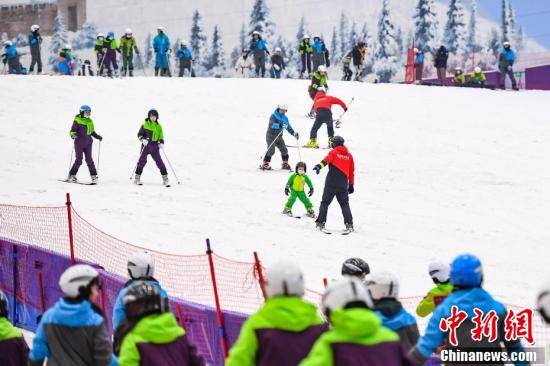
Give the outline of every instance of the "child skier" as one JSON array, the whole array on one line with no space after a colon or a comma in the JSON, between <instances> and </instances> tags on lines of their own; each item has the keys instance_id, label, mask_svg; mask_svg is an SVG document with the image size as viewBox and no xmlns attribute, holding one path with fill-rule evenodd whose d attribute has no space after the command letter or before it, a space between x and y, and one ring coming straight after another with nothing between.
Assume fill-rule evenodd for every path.
<instances>
[{"instance_id":1,"label":"child skier","mask_svg":"<svg viewBox=\"0 0 550 366\"><path fill-rule=\"evenodd\" d=\"M315 120L310 132L310 141L303 147L310 148L318 148L317 139L317 133L319 129L323 124L327 125L328 142L329 148L332 148L332 142L334 135L334 131L332 113L331 109L333 104L338 104L347 112L347 106L343 101L338 98L326 95L326 89L322 87L318 87L314 101L313 110L315 114Z\"/></svg>"},{"instance_id":2,"label":"child skier","mask_svg":"<svg viewBox=\"0 0 550 366\"><path fill-rule=\"evenodd\" d=\"M158 121L159 115L158 111L152 108L148 113L148 115L138 133L138 138L142 144L141 154L136 169L134 182L138 185L142 184L140 179L143 169L147 162L147 156L151 155L160 171L165 186L169 187L168 173L159 151L164 148L164 140L162 127Z\"/></svg>"},{"instance_id":3,"label":"child skier","mask_svg":"<svg viewBox=\"0 0 550 366\"><path fill-rule=\"evenodd\" d=\"M265 155L263 164L259 169L266 170L272 170L270 164L271 158L275 152L275 146L280 150L282 159L282 169L287 170L292 170L288 163L289 155L285 142L282 136L284 129L285 129L298 140L299 136L298 133L293 130L286 115L285 115L289 107L285 104L279 104L277 108L270 117L268 128L266 135L266 140L268 147L268 149Z\"/></svg>"},{"instance_id":4,"label":"child skier","mask_svg":"<svg viewBox=\"0 0 550 366\"><path fill-rule=\"evenodd\" d=\"M286 196L290 196L284 207L283 213L292 217L292 213L291 209L297 198L303 203L307 211L306 216L314 218L315 216L312 204L308 197L312 196L314 192L313 184L310 179L306 174L307 167L305 162L297 162L295 172L290 177L285 188L285 192ZM309 191L307 197L304 190L306 183L309 188Z\"/></svg>"},{"instance_id":5,"label":"child skier","mask_svg":"<svg viewBox=\"0 0 550 366\"><path fill-rule=\"evenodd\" d=\"M9 306L8 299L4 293L0 290L0 365L28 365L28 358L29 348L21 332L12 326L8 319Z\"/></svg>"},{"instance_id":6,"label":"child skier","mask_svg":"<svg viewBox=\"0 0 550 366\"><path fill-rule=\"evenodd\" d=\"M426 296L422 300L417 307L416 310L417 315L421 317L426 317L431 314L434 310L453 290L453 286L450 282L450 264L442 261L434 261L429 264L428 272L436 286L436 287L430 290Z\"/></svg>"},{"instance_id":7,"label":"child skier","mask_svg":"<svg viewBox=\"0 0 550 366\"><path fill-rule=\"evenodd\" d=\"M102 142L102 137L95 132L93 121L90 119L91 109L88 105L82 105L80 108L79 114L75 116L70 132L70 137L74 139L75 157L75 161L69 173L68 182L76 183L77 181L76 175L79 169L82 164L83 156L84 155L92 180L92 184L96 184L98 179L97 172L92 155L92 150L93 142L92 137Z\"/></svg>"}]
</instances>

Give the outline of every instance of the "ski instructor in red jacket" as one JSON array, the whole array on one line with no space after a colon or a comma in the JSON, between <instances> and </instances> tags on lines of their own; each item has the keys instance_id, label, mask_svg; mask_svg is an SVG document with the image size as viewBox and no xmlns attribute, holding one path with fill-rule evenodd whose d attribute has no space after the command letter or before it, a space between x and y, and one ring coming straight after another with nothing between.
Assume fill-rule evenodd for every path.
<instances>
[{"instance_id":1,"label":"ski instructor in red jacket","mask_svg":"<svg viewBox=\"0 0 550 366\"><path fill-rule=\"evenodd\" d=\"M340 99L326 94L326 89L323 87L319 87L315 96L313 109L316 114L316 118L310 133L310 141L304 146L308 148L318 148L317 139L317 133L322 124L326 122L329 141L329 147L332 147L334 132L332 113L331 109L333 104L338 104L347 112L347 105Z\"/></svg>"},{"instance_id":2,"label":"ski instructor in red jacket","mask_svg":"<svg viewBox=\"0 0 550 366\"><path fill-rule=\"evenodd\" d=\"M340 205L346 227L346 231L342 234L348 234L353 231L353 219L349 203L349 194L354 193L354 161L346 146L344 146L344 139L340 136L335 136L332 143L333 149L323 160L321 163L316 165L313 169L318 175L323 166L329 165L329 171L326 177L324 190L318 216L316 221L316 225L319 230L325 231L325 225L328 208L335 196Z\"/></svg>"}]
</instances>

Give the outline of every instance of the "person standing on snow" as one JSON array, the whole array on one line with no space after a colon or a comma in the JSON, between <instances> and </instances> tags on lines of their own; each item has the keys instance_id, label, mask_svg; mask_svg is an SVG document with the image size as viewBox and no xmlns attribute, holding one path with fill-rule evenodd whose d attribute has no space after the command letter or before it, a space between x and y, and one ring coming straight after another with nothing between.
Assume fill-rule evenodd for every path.
<instances>
[{"instance_id":1,"label":"person standing on snow","mask_svg":"<svg viewBox=\"0 0 550 366\"><path fill-rule=\"evenodd\" d=\"M436 287L430 290L426 296L422 300L417 307L416 310L417 315L421 317L426 317L431 314L438 305L452 292L453 288L452 284L450 282L450 264L442 261L434 261L429 264L428 272L436 286Z\"/></svg>"},{"instance_id":2,"label":"person standing on snow","mask_svg":"<svg viewBox=\"0 0 550 366\"><path fill-rule=\"evenodd\" d=\"M185 40L182 40L179 47L177 51L177 57L179 60L179 77L183 77L185 73L185 70L187 70L189 76L195 77L192 69L192 54L190 49L189 49Z\"/></svg>"},{"instance_id":3,"label":"person standing on snow","mask_svg":"<svg viewBox=\"0 0 550 366\"><path fill-rule=\"evenodd\" d=\"M415 79L416 83L422 83L423 74L424 66L424 61L425 57L423 51L418 49L419 48L415 48L414 50L415 60L414 58Z\"/></svg>"},{"instance_id":4,"label":"person standing on snow","mask_svg":"<svg viewBox=\"0 0 550 366\"><path fill-rule=\"evenodd\" d=\"M165 28L160 25L157 29L158 33L155 37L153 42L153 46L156 57L155 66L155 76L159 76L159 70L160 72L160 76L170 77L169 63L168 59L168 55L171 51L170 41L165 32Z\"/></svg>"},{"instance_id":5,"label":"person standing on snow","mask_svg":"<svg viewBox=\"0 0 550 366\"><path fill-rule=\"evenodd\" d=\"M244 78L249 78L251 70L254 68L254 63L253 65L252 59L249 55L249 53L248 49L243 49L241 55L238 59L235 65L235 69L237 76L237 77Z\"/></svg>"},{"instance_id":6,"label":"person standing on snow","mask_svg":"<svg viewBox=\"0 0 550 366\"><path fill-rule=\"evenodd\" d=\"M316 222L316 227L323 232L325 225L329 205L335 197L340 205L346 228L346 233L350 233L354 230L353 225L353 219L349 203L349 194L354 193L354 161L346 146L344 146L344 139L339 136L334 136L332 144L333 150L317 165L313 169L318 175L321 169L329 164L329 171L326 177L324 190L318 216Z\"/></svg>"},{"instance_id":7,"label":"person standing on snow","mask_svg":"<svg viewBox=\"0 0 550 366\"><path fill-rule=\"evenodd\" d=\"M313 48L310 39L309 35L303 35L303 37L299 44L299 53L301 57L302 69L301 67L300 78L303 78L307 69L307 77L310 77L312 69L311 58L313 52Z\"/></svg>"},{"instance_id":8,"label":"person standing on snow","mask_svg":"<svg viewBox=\"0 0 550 366\"><path fill-rule=\"evenodd\" d=\"M28 41L30 49L31 57L31 63L29 69L29 73L32 73L34 70L34 66L37 65L37 72L39 75L42 71L41 48L42 38L39 32L40 26L35 24L31 26L31 31L29 34Z\"/></svg>"},{"instance_id":9,"label":"person standing on snow","mask_svg":"<svg viewBox=\"0 0 550 366\"><path fill-rule=\"evenodd\" d=\"M274 53L271 57L271 70L270 68L271 78L273 78L280 79L282 71L284 71L286 67L281 48L277 47Z\"/></svg>"},{"instance_id":10,"label":"person standing on snow","mask_svg":"<svg viewBox=\"0 0 550 366\"><path fill-rule=\"evenodd\" d=\"M151 109L148 114L138 133L138 139L140 140L142 145L140 157L136 168L134 181L137 185L141 185L141 175L147 162L147 156L151 155L161 173L164 185L169 187L168 173L159 151L164 148L164 139L163 130L158 120L159 114L157 110Z\"/></svg>"},{"instance_id":11,"label":"person standing on snow","mask_svg":"<svg viewBox=\"0 0 550 366\"><path fill-rule=\"evenodd\" d=\"M320 317L315 306L302 298L304 294L304 281L301 269L294 263L281 261L270 266L267 271L265 287L267 298L261 309L247 319L242 326L239 337L229 352L229 355L225 361L225 366L253 366L257 365L268 366L296 366L306 357L312 346L322 334L328 330L328 326Z\"/></svg>"},{"instance_id":12,"label":"person standing on snow","mask_svg":"<svg viewBox=\"0 0 550 366\"><path fill-rule=\"evenodd\" d=\"M285 129L298 140L299 136L297 132L294 131L286 115L288 108L287 104L279 104L277 108L270 117L268 127L266 134L266 140L268 147L268 149L264 158L263 164L260 168L263 170L272 170L270 164L271 158L275 152L275 148L278 148L281 153L282 161L282 169L287 170L292 170L288 163L289 157L288 150L282 135Z\"/></svg>"},{"instance_id":13,"label":"person standing on snow","mask_svg":"<svg viewBox=\"0 0 550 366\"><path fill-rule=\"evenodd\" d=\"M354 81L362 81L362 75L366 57L366 43L362 41L352 48L352 58L355 70L355 76Z\"/></svg>"},{"instance_id":14,"label":"person standing on snow","mask_svg":"<svg viewBox=\"0 0 550 366\"><path fill-rule=\"evenodd\" d=\"M293 216L292 212L292 208L297 198L303 203L307 211L306 216L314 218L315 216L312 204L308 197L312 196L314 192L313 184L306 174L307 167L305 162L298 162L296 165L295 172L289 178L285 187L285 195L290 196L285 205L283 213L289 216ZM306 183L310 190L306 196L305 189L304 190Z\"/></svg>"},{"instance_id":15,"label":"person standing on snow","mask_svg":"<svg viewBox=\"0 0 550 366\"><path fill-rule=\"evenodd\" d=\"M19 55L16 46L9 40L4 42L4 52L2 55L2 60L3 64L8 66L8 70L9 74L18 74L18 75L22 73L22 68L19 59Z\"/></svg>"},{"instance_id":16,"label":"person standing on snow","mask_svg":"<svg viewBox=\"0 0 550 366\"><path fill-rule=\"evenodd\" d=\"M439 49L438 49L434 58L434 65L437 71L438 80L441 86L447 86L446 78L446 74L448 57L448 52L445 46L441 45Z\"/></svg>"},{"instance_id":17,"label":"person standing on snow","mask_svg":"<svg viewBox=\"0 0 550 366\"><path fill-rule=\"evenodd\" d=\"M498 63L500 74L500 88L504 90L505 88L505 80L507 75L510 79L514 90L519 90L515 77L513 69L513 65L515 61L516 57L515 52L511 48L511 44L507 41L503 43L503 49L500 54Z\"/></svg>"},{"instance_id":18,"label":"person standing on snow","mask_svg":"<svg viewBox=\"0 0 550 366\"><path fill-rule=\"evenodd\" d=\"M133 35L132 31L129 27L125 32L125 35L121 37L120 42L120 48L123 62L123 66L122 75L126 76L128 72L129 77L133 77L133 68L134 70L133 60L134 52L139 56L139 51L135 37Z\"/></svg>"},{"instance_id":19,"label":"person standing on snow","mask_svg":"<svg viewBox=\"0 0 550 366\"><path fill-rule=\"evenodd\" d=\"M324 65L328 68L330 66L329 57L329 52L325 45L324 41L318 36L314 36L314 42L312 46L312 58L313 70L317 70L320 65Z\"/></svg>"},{"instance_id":20,"label":"person standing on snow","mask_svg":"<svg viewBox=\"0 0 550 366\"><path fill-rule=\"evenodd\" d=\"M13 327L8 318L9 306L8 299L4 293L0 290L0 365L19 366L28 366L28 358L29 348L21 331Z\"/></svg>"},{"instance_id":21,"label":"person standing on snow","mask_svg":"<svg viewBox=\"0 0 550 366\"><path fill-rule=\"evenodd\" d=\"M323 124L327 124L328 142L329 147L332 147L332 143L334 132L332 113L331 109L334 104L338 104L347 112L347 105L340 99L326 94L325 88L319 86L314 100L313 111L315 114L315 121L310 132L310 141L303 147L310 148L318 148L317 139L317 134L319 129Z\"/></svg>"},{"instance_id":22,"label":"person standing on snow","mask_svg":"<svg viewBox=\"0 0 550 366\"><path fill-rule=\"evenodd\" d=\"M108 76L111 77L113 76L113 69L115 76L118 76L118 66L116 58L117 57L116 53L119 52L120 54L120 50L118 47L115 37L114 32L108 32L107 36L103 45L103 49L105 53L104 60L104 64L107 69Z\"/></svg>"},{"instance_id":23,"label":"person standing on snow","mask_svg":"<svg viewBox=\"0 0 550 366\"><path fill-rule=\"evenodd\" d=\"M249 48L249 52L253 52L252 53L254 57L255 70L257 78L261 77L265 77L265 73L266 69L265 64L267 55L271 54L267 48L266 44L261 35L257 30L252 33L252 38L250 42Z\"/></svg>"},{"instance_id":24,"label":"person standing on snow","mask_svg":"<svg viewBox=\"0 0 550 366\"><path fill-rule=\"evenodd\" d=\"M104 65L105 61L105 51L107 51L103 48L107 46L106 45L105 38L103 33L98 33L96 39L95 45L94 46L94 50L96 54L96 57L98 70L97 72L98 76L103 76Z\"/></svg>"},{"instance_id":25,"label":"person standing on snow","mask_svg":"<svg viewBox=\"0 0 550 366\"><path fill-rule=\"evenodd\" d=\"M74 140L75 160L73 165L69 172L68 182L77 182L77 178L76 175L83 161L83 155L85 156L85 160L91 176L92 184L96 184L98 180L97 171L93 159L92 152L93 142L92 137L100 141L104 138L95 132L94 123L90 117L91 113L91 108L87 105L80 106L79 114L75 116L70 132L70 137Z\"/></svg>"}]
</instances>

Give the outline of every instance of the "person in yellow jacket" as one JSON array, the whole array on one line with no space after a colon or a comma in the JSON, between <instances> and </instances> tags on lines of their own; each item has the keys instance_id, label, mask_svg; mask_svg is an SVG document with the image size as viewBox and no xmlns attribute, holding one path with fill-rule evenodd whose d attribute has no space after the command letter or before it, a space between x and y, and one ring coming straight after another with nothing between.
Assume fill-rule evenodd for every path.
<instances>
[{"instance_id":1,"label":"person in yellow jacket","mask_svg":"<svg viewBox=\"0 0 550 366\"><path fill-rule=\"evenodd\" d=\"M123 65L122 72L122 76L126 76L127 72L130 77L133 77L133 71L134 67L133 62L133 56L134 52L139 56L139 51L135 37L133 35L132 31L129 27L125 32L125 35L120 38L120 48L122 56Z\"/></svg>"},{"instance_id":2,"label":"person in yellow jacket","mask_svg":"<svg viewBox=\"0 0 550 366\"><path fill-rule=\"evenodd\" d=\"M474 87L481 88L485 87L486 83L486 77L484 73L482 71L480 67L475 67L474 71L470 74L470 78L467 84L470 87Z\"/></svg>"},{"instance_id":3,"label":"person in yellow jacket","mask_svg":"<svg viewBox=\"0 0 550 366\"><path fill-rule=\"evenodd\" d=\"M429 274L436 285L436 287L432 288L419 304L416 310L417 315L421 317L425 317L431 314L434 310L444 299L447 296L452 292L453 286L450 282L450 264L442 261L432 261L429 266Z\"/></svg>"},{"instance_id":4,"label":"person in yellow jacket","mask_svg":"<svg viewBox=\"0 0 550 366\"><path fill-rule=\"evenodd\" d=\"M307 212L306 216L311 217L315 217L315 215L312 204L308 197L312 196L314 192L313 184L310 179L306 174L307 165L303 162L298 162L296 165L295 173L292 174L288 180L285 189L285 195L290 196L285 205L283 213L292 217L292 208L297 198L303 203L306 208ZM305 192L305 184L310 188L307 196Z\"/></svg>"}]
</instances>

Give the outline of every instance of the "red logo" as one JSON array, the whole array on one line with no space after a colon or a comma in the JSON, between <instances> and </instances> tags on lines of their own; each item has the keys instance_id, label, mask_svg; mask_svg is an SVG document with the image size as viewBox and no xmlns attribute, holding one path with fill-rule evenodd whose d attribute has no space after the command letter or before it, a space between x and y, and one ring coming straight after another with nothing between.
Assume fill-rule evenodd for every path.
<instances>
[{"instance_id":1,"label":"red logo","mask_svg":"<svg viewBox=\"0 0 550 366\"><path fill-rule=\"evenodd\" d=\"M507 315L505 319L505 337L506 341L517 340L521 338L525 339L529 344L533 344L534 342L533 334L532 330L533 326L534 312L532 309L525 309L516 313L514 310L509 310Z\"/></svg>"},{"instance_id":2,"label":"red logo","mask_svg":"<svg viewBox=\"0 0 550 366\"><path fill-rule=\"evenodd\" d=\"M498 323L498 316L493 309L484 316L483 311L475 307L474 311L475 315L472 319L475 325L474 329L471 331L472 339L476 341L482 341L484 337L488 338L489 342L493 342L497 339L498 335L498 331L497 327Z\"/></svg>"},{"instance_id":3,"label":"red logo","mask_svg":"<svg viewBox=\"0 0 550 366\"><path fill-rule=\"evenodd\" d=\"M449 330L449 339L452 346L458 346L457 335L456 337L456 332L458 328L468 317L467 313L464 311L459 311L457 306L453 305L451 309L451 316L447 318L442 318L439 325L440 329L445 332Z\"/></svg>"}]
</instances>

